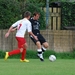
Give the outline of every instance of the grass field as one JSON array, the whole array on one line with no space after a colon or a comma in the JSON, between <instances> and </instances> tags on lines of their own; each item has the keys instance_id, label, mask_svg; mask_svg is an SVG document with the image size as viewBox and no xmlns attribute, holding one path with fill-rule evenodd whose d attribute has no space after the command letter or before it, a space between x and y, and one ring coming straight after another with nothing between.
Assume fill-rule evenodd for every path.
<instances>
[{"instance_id":1,"label":"grass field","mask_svg":"<svg viewBox=\"0 0 75 75\"><path fill-rule=\"evenodd\" d=\"M38 59L28 59L31 61L29 63L21 62L20 63L19 59L8 59L6 62L4 59L0 59L0 75L75 75L75 59L57 59L55 62L51 62L47 59L46 58L44 62L42 62Z\"/></svg>"}]
</instances>

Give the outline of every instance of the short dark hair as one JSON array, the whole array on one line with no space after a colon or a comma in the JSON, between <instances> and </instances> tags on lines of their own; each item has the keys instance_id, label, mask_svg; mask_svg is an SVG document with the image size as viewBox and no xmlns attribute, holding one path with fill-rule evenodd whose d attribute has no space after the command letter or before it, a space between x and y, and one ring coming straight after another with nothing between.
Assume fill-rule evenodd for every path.
<instances>
[{"instance_id":1,"label":"short dark hair","mask_svg":"<svg viewBox=\"0 0 75 75\"><path fill-rule=\"evenodd\" d=\"M40 13L38 12L34 12L33 15L34 16L38 15L36 14L40 15Z\"/></svg>"},{"instance_id":2,"label":"short dark hair","mask_svg":"<svg viewBox=\"0 0 75 75\"><path fill-rule=\"evenodd\" d=\"M26 11L24 14L24 17L28 17L31 16L31 12L30 11Z\"/></svg>"}]
</instances>

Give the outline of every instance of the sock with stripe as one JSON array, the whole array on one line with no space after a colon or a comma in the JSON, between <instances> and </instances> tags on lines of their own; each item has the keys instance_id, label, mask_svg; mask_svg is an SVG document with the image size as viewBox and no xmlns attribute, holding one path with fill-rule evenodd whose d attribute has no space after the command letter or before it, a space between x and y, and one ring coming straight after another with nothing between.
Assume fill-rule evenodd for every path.
<instances>
[{"instance_id":1,"label":"sock with stripe","mask_svg":"<svg viewBox=\"0 0 75 75\"><path fill-rule=\"evenodd\" d=\"M42 52L43 54L46 50L46 49L43 45L42 47Z\"/></svg>"}]
</instances>

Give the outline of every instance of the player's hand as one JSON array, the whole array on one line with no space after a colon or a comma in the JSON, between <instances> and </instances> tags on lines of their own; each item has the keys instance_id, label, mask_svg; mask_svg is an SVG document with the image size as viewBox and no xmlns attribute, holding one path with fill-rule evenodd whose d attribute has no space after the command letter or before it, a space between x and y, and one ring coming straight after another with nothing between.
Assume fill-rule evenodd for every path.
<instances>
[{"instance_id":1,"label":"player's hand","mask_svg":"<svg viewBox=\"0 0 75 75\"><path fill-rule=\"evenodd\" d=\"M8 31L5 35L5 37L6 39L9 35Z\"/></svg>"}]
</instances>

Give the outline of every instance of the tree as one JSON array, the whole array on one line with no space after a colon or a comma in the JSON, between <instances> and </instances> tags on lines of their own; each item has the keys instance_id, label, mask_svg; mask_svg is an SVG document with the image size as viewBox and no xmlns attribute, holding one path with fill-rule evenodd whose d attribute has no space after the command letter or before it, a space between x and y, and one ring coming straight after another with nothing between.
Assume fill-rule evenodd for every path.
<instances>
[{"instance_id":1,"label":"tree","mask_svg":"<svg viewBox=\"0 0 75 75\"><path fill-rule=\"evenodd\" d=\"M40 4L38 0L24 0L26 1L22 1L22 4L20 1L21 11L23 17L23 13L26 11L30 11L33 15L33 11L34 13L36 11L40 13L40 20L39 18L40 24L41 24L40 29L45 29L46 28L45 19L45 14L43 10L40 8L44 5L43 4L41 1Z\"/></svg>"},{"instance_id":2,"label":"tree","mask_svg":"<svg viewBox=\"0 0 75 75\"><path fill-rule=\"evenodd\" d=\"M19 19L20 15L20 9L19 2L15 0L6 0L8 1L4 0L0 0L0 29L5 29L9 28L10 25Z\"/></svg>"},{"instance_id":3,"label":"tree","mask_svg":"<svg viewBox=\"0 0 75 75\"><path fill-rule=\"evenodd\" d=\"M42 10L43 3L41 1L40 4L38 0L37 1L35 0L31 1L31 0L28 1L28 0L27 1L25 5L26 10L32 11L31 12L32 14L36 11L40 13L40 20L39 18L40 24L40 29L46 29L46 24L45 21L46 23L45 18L45 14L44 10Z\"/></svg>"}]
</instances>

